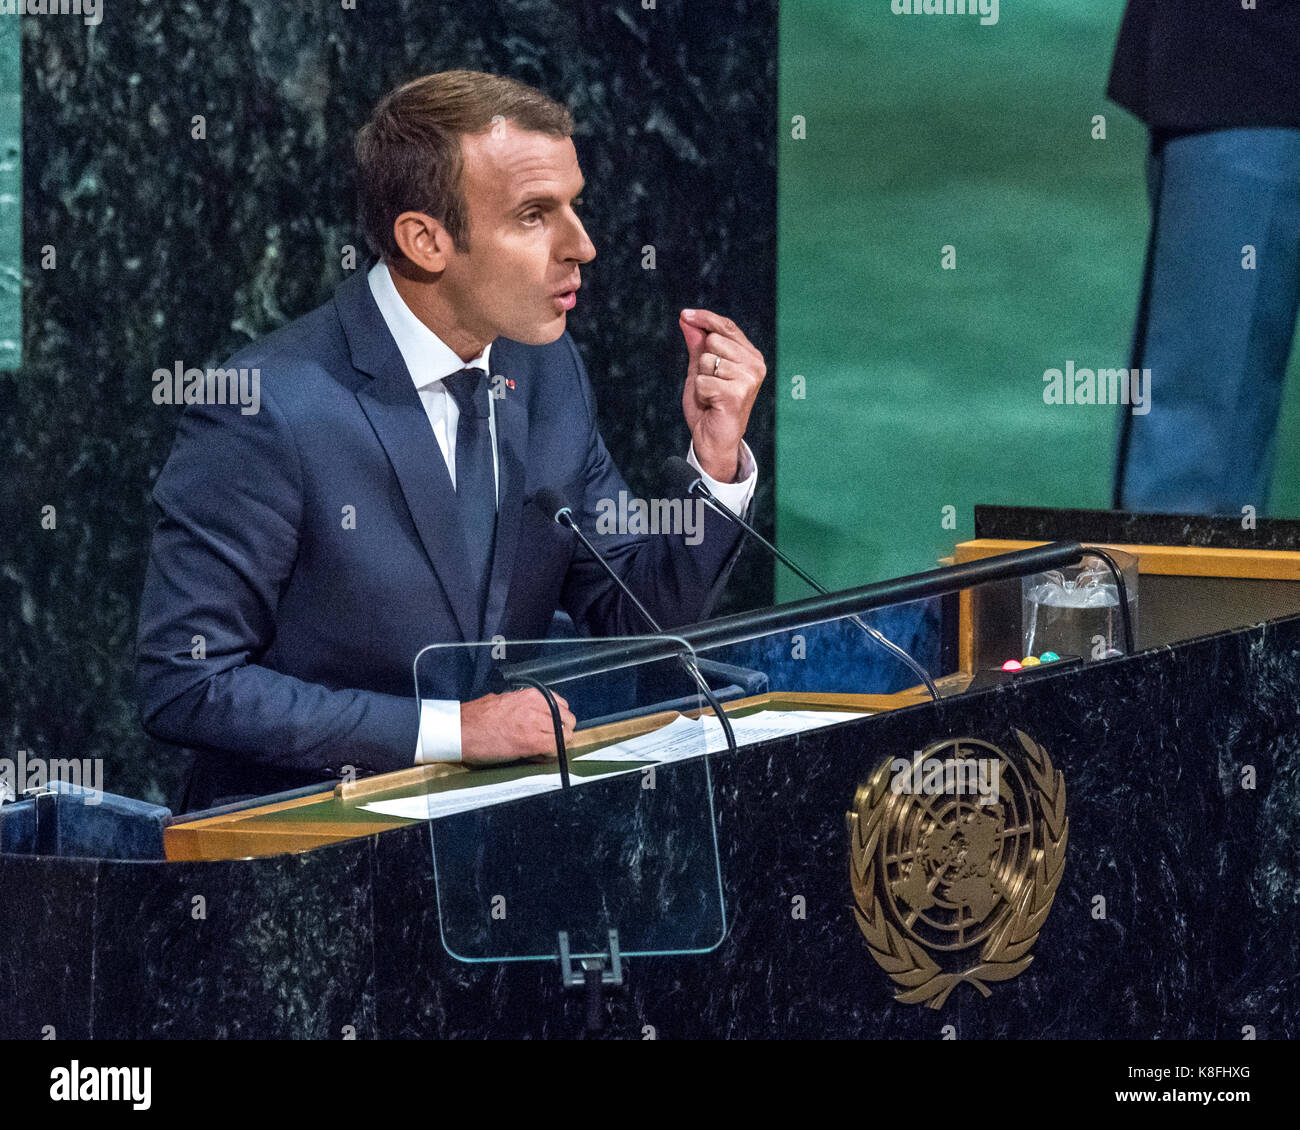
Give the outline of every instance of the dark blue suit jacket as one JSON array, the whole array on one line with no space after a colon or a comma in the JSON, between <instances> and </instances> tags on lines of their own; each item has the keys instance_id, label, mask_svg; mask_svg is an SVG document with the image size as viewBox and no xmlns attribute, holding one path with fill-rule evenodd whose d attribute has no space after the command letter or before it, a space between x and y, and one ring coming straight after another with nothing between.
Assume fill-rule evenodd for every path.
<instances>
[{"instance_id":1,"label":"dark blue suit jacket","mask_svg":"<svg viewBox=\"0 0 1300 1130\"><path fill-rule=\"evenodd\" d=\"M1118 36L1107 94L1153 129L1180 131L1249 127L1300 127L1300 0L1267 0L1248 10L1234 0L1129 0Z\"/></svg>"},{"instance_id":2,"label":"dark blue suit jacket","mask_svg":"<svg viewBox=\"0 0 1300 1130\"><path fill-rule=\"evenodd\" d=\"M491 370L515 382L495 404L499 470L498 532L482 637L477 630L477 588L485 579L467 574L454 489L413 382L360 270L340 287L332 301L235 355L225 365L260 370L260 412L244 416L237 405L190 405L182 415L174 447L152 493L161 515L154 531L141 605L136 682L142 721L150 735L197 751L186 808L198 808L230 795L256 795L322 780L349 766L378 773L412 766L418 726L411 662L425 644L504 636L507 640L544 638L558 606L589 634L642 634L646 626L575 538L526 500L547 485L564 491L589 536L594 532L597 501L628 489L597 431L595 407L583 363L568 334L543 347L498 338L491 349ZM701 544L689 547L682 536L607 535L593 539L665 628L705 618L740 550L735 530L708 511ZM421 664L421 696L462 699L482 689L462 669ZM355 529L343 521L351 506Z\"/></svg>"}]
</instances>

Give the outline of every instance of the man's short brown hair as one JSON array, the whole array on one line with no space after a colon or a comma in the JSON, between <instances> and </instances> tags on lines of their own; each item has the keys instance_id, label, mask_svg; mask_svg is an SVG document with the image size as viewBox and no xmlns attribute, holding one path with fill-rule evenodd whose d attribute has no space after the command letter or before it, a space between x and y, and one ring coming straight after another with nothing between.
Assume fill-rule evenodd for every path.
<instances>
[{"instance_id":1,"label":"man's short brown hair","mask_svg":"<svg viewBox=\"0 0 1300 1130\"><path fill-rule=\"evenodd\" d=\"M574 125L568 110L539 90L511 78L466 70L453 70L427 75L404 84L384 96L357 135L355 144L359 224L373 253L392 260L402 257L392 232L396 218L405 211L422 212L442 222L458 250L468 250L468 214L460 182L463 164L460 137L488 130L498 116L525 130L569 138Z\"/></svg>"}]
</instances>

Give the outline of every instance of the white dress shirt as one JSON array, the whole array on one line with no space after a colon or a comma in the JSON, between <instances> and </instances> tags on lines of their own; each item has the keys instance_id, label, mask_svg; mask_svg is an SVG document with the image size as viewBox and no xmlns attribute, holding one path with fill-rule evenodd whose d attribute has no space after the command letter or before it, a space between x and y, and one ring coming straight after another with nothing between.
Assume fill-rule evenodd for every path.
<instances>
[{"instance_id":1,"label":"white dress shirt","mask_svg":"<svg viewBox=\"0 0 1300 1130\"><path fill-rule=\"evenodd\" d=\"M465 362L415 315L400 296L386 266L381 261L369 271L368 281L372 294L409 371L442 454L453 486L456 482L455 454L459 408L444 384L444 378L465 368L482 368L487 380L491 375L489 367L490 343L477 358ZM422 700L422 705L415 757L416 764L461 759L460 706L458 700ZM738 513L743 513L753 497L757 479L757 465L747 444L742 444L742 482L718 483L699 466L692 443L687 458L719 500ZM499 478L494 402L489 396L489 425L499 498Z\"/></svg>"}]
</instances>

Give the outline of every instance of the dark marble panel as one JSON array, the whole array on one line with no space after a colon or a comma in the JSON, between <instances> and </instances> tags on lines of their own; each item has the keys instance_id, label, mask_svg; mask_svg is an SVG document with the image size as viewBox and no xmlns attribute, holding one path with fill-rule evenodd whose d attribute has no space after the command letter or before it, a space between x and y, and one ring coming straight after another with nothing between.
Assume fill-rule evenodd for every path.
<instances>
[{"instance_id":1,"label":"dark marble panel","mask_svg":"<svg viewBox=\"0 0 1300 1130\"><path fill-rule=\"evenodd\" d=\"M96 950L93 1035L97 1038L293 1038L343 1039L351 1028L356 1039L375 1036L371 896L373 883L370 840L303 854L240 862L169 864L105 862L96 905ZM200 897L203 917L196 916Z\"/></svg>"},{"instance_id":2,"label":"dark marble panel","mask_svg":"<svg viewBox=\"0 0 1300 1130\"><path fill-rule=\"evenodd\" d=\"M100 864L95 861L0 855L0 1039L86 1039L92 1035L91 994L94 943L94 913Z\"/></svg>"},{"instance_id":3,"label":"dark marble panel","mask_svg":"<svg viewBox=\"0 0 1300 1130\"><path fill-rule=\"evenodd\" d=\"M1202 516L1097 510L991 506L975 506L975 537L1013 540L1076 541L1099 543L1179 545L1224 548L1294 550L1300 548L1300 520L1255 518L1253 528L1243 528L1243 516Z\"/></svg>"}]
</instances>

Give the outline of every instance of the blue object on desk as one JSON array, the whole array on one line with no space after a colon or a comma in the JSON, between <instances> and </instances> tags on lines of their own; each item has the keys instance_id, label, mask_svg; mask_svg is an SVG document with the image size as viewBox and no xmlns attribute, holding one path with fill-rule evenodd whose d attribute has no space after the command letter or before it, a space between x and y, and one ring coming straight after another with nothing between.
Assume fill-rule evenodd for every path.
<instances>
[{"instance_id":1,"label":"blue object on desk","mask_svg":"<svg viewBox=\"0 0 1300 1130\"><path fill-rule=\"evenodd\" d=\"M128 860L163 860L163 822L170 814L170 809L110 793L97 793L56 779L44 791L0 806L0 853Z\"/></svg>"}]
</instances>

